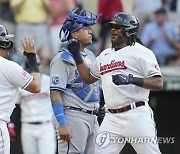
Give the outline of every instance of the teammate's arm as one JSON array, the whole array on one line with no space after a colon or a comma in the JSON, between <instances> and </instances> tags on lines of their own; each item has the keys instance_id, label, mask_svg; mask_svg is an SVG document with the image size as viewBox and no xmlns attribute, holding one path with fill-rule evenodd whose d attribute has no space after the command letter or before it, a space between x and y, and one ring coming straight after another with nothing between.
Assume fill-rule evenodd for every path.
<instances>
[{"instance_id":1,"label":"teammate's arm","mask_svg":"<svg viewBox=\"0 0 180 154\"><path fill-rule=\"evenodd\" d=\"M41 86L40 75L38 66L36 58L36 51L35 44L34 40L31 39L27 37L24 37L21 41L22 45L24 49L25 50L20 50L19 48L19 51L25 55L28 60L28 62L30 69L31 74L33 77L33 81L32 79L31 83L24 89L30 92L36 93L40 92L41 88Z\"/></svg>"},{"instance_id":2,"label":"teammate's arm","mask_svg":"<svg viewBox=\"0 0 180 154\"><path fill-rule=\"evenodd\" d=\"M69 40L68 45L69 52L72 54L77 66L78 71L80 75L84 81L85 83L90 84L91 84L98 80L98 79L94 77L90 74L90 70L88 66L84 63L82 56L81 58L80 49L80 43L77 41L73 39L71 40Z\"/></svg>"},{"instance_id":3,"label":"teammate's arm","mask_svg":"<svg viewBox=\"0 0 180 154\"><path fill-rule=\"evenodd\" d=\"M60 138L65 141L69 142L71 138L71 134L69 128L68 129L64 113L64 108L62 102L61 96L61 92L57 90L50 90L50 96L53 109L55 116L59 124L59 130Z\"/></svg>"}]
</instances>

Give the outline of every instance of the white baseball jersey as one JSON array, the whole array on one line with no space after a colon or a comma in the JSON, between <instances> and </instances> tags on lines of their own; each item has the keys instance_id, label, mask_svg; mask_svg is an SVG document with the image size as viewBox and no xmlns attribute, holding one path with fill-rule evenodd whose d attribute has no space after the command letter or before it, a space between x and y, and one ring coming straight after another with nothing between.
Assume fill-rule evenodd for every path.
<instances>
[{"instance_id":1,"label":"white baseball jersey","mask_svg":"<svg viewBox=\"0 0 180 154\"><path fill-rule=\"evenodd\" d=\"M39 93L31 93L27 91L20 89L18 95L19 93L18 101L16 101L20 103L21 111L21 121L24 122L39 122L51 121L53 112L52 109L50 97L49 85L50 81L50 77L44 74L41 74L41 92Z\"/></svg>"},{"instance_id":2,"label":"white baseball jersey","mask_svg":"<svg viewBox=\"0 0 180 154\"><path fill-rule=\"evenodd\" d=\"M16 63L12 61L10 61L0 56L0 120L2 120L8 122L10 121L10 116L12 113L13 109L14 109L17 98L17 95L19 87L23 89L24 89L29 85L33 78L32 76Z\"/></svg>"},{"instance_id":3,"label":"white baseball jersey","mask_svg":"<svg viewBox=\"0 0 180 154\"><path fill-rule=\"evenodd\" d=\"M102 52L96 59L96 63L90 68L91 72L92 75L97 78L101 78L102 82L102 87L107 108L111 109L116 108L122 107L123 106L128 105L131 103L141 101L148 102L148 98L150 90L134 85L131 84L127 85L122 85L118 86L113 83L112 80L112 75L119 74L124 74L126 75L131 74L135 77L146 78L151 77L157 75L161 76L161 74L160 69L155 56L151 50L150 50L138 43L137 43L133 46L128 46L123 48L116 51L114 49L110 48L107 49Z\"/></svg>"}]
</instances>

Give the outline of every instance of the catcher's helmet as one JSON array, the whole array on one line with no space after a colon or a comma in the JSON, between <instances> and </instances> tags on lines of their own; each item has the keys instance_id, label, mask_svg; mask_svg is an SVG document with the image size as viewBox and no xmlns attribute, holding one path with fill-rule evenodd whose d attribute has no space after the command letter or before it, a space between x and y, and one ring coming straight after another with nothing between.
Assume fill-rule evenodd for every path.
<instances>
[{"instance_id":1,"label":"catcher's helmet","mask_svg":"<svg viewBox=\"0 0 180 154\"><path fill-rule=\"evenodd\" d=\"M85 26L91 26L96 23L96 21L100 15L96 15L88 11L81 9L77 7L68 12L68 15L65 22L64 23L59 33L59 37L62 42L63 42L67 41L68 38L70 34L71 34L76 31L77 31ZM61 35L62 31L64 32L64 36Z\"/></svg>"},{"instance_id":2,"label":"catcher's helmet","mask_svg":"<svg viewBox=\"0 0 180 154\"><path fill-rule=\"evenodd\" d=\"M8 50L10 52L14 52L14 46L12 40L9 39L15 36L14 35L8 34L8 33L4 26L0 25L0 48Z\"/></svg>"},{"instance_id":3,"label":"catcher's helmet","mask_svg":"<svg viewBox=\"0 0 180 154\"><path fill-rule=\"evenodd\" d=\"M122 31L123 35L128 38L129 38L130 44L131 45L135 43L136 39L139 26L139 22L138 21L135 17L128 14L129 13L122 12L118 12L120 13L116 13L114 16L112 21L110 22L109 23L109 24L113 24L121 26L123 28Z\"/></svg>"}]
</instances>

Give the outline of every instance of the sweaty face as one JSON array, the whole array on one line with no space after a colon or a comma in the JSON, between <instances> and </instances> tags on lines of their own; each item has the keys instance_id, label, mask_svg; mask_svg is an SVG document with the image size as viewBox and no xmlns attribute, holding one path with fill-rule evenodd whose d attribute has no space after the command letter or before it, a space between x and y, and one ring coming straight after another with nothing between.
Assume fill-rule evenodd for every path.
<instances>
[{"instance_id":1,"label":"sweaty face","mask_svg":"<svg viewBox=\"0 0 180 154\"><path fill-rule=\"evenodd\" d=\"M79 30L75 32L76 34L77 40L79 40L83 46L87 46L91 44L92 42L92 30L87 26L85 26Z\"/></svg>"},{"instance_id":2,"label":"sweaty face","mask_svg":"<svg viewBox=\"0 0 180 154\"><path fill-rule=\"evenodd\" d=\"M122 31L122 27L118 25L114 24L112 24L111 27L111 40L114 45L120 45L124 43L126 43L126 38L123 36Z\"/></svg>"}]
</instances>

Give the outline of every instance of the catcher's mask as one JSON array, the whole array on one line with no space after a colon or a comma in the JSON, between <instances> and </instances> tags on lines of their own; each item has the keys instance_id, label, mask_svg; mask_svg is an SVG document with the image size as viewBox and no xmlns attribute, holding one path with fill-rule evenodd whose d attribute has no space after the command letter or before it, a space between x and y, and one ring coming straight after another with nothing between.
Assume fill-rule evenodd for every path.
<instances>
[{"instance_id":1,"label":"catcher's mask","mask_svg":"<svg viewBox=\"0 0 180 154\"><path fill-rule=\"evenodd\" d=\"M120 13L116 13L113 18L111 22L109 22L109 24L120 25L118 26L122 27L122 33L127 39L128 37L128 43L129 45L133 45L136 41L138 29L139 28L139 24L138 20L135 17L128 14L124 12L118 12Z\"/></svg>"},{"instance_id":2,"label":"catcher's mask","mask_svg":"<svg viewBox=\"0 0 180 154\"><path fill-rule=\"evenodd\" d=\"M63 42L67 41L69 36L74 32L77 31L85 26L91 26L95 24L100 15L96 15L88 11L81 9L77 7L68 12L68 15L65 22L64 23L59 33L59 37L62 42ZM64 36L62 36L62 31L64 32Z\"/></svg>"},{"instance_id":3,"label":"catcher's mask","mask_svg":"<svg viewBox=\"0 0 180 154\"><path fill-rule=\"evenodd\" d=\"M14 47L12 39L11 41L10 38L14 37L14 35L10 34L8 34L8 33L4 26L2 25L0 25L0 48L4 49L10 52L10 53L14 52Z\"/></svg>"}]
</instances>

